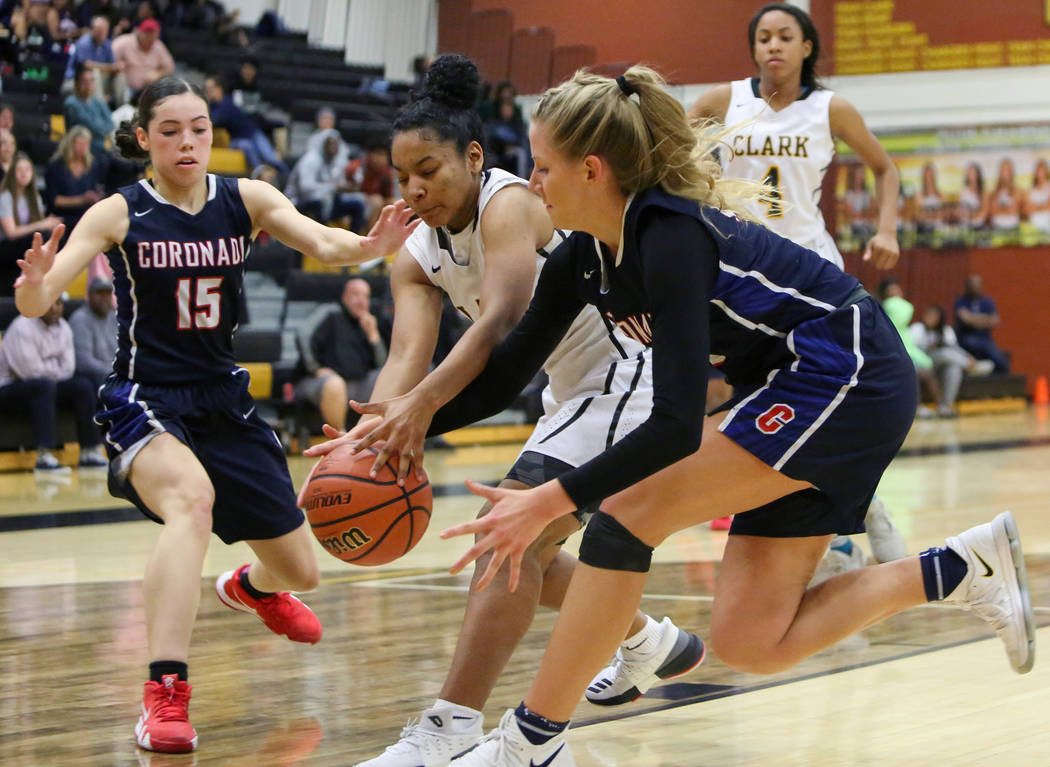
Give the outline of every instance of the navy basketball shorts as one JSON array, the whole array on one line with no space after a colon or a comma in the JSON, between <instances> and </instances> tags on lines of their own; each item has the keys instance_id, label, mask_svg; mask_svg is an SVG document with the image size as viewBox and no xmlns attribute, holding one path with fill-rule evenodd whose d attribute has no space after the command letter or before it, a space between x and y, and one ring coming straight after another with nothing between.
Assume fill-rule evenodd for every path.
<instances>
[{"instance_id":1,"label":"navy basketball shorts","mask_svg":"<svg viewBox=\"0 0 1050 767\"><path fill-rule=\"evenodd\" d=\"M864 532L864 515L882 475L903 442L914 419L917 402L915 369L896 330L876 300L866 297L798 327L786 336L786 344L796 357L792 364L772 371L763 384L740 391L719 411L729 411L718 429L754 456L791 478L811 483L814 487L764 506L735 516L730 533L777 537L796 537Z\"/></svg>"},{"instance_id":2,"label":"navy basketball shorts","mask_svg":"<svg viewBox=\"0 0 1050 767\"><path fill-rule=\"evenodd\" d=\"M138 384L112 374L99 391L100 407L94 419L102 427L106 449L110 460L109 487L112 495L132 501L148 518L161 522L160 518L147 507L129 480L130 469L139 451L158 435L169 432L191 450L206 471L216 493L212 513L212 529L226 544L241 540L273 539L299 528L305 517L296 504L296 497L280 442L268 424L256 413L254 400L248 393L249 373L239 368L226 377L198 384L169 386Z\"/></svg>"}]
</instances>

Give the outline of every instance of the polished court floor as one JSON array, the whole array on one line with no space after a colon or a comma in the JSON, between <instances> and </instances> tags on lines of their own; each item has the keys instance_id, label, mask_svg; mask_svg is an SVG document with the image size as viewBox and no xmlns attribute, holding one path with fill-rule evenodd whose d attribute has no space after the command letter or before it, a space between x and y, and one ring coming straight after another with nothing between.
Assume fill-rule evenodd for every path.
<instances>
[{"instance_id":1,"label":"polished court floor","mask_svg":"<svg viewBox=\"0 0 1050 767\"><path fill-rule=\"evenodd\" d=\"M428 453L427 470L438 492L431 529L414 552L384 568L360 568L343 564L317 547L325 579L318 591L305 597L325 623L325 638L312 648L273 637L258 621L227 609L213 597L214 576L249 559L246 547L214 541L206 562L191 663L192 717L201 739L196 755L166 757L137 750L132 737L146 662L140 577L157 528L108 495L102 477L74 473L67 483L37 482L31 473L0 473L0 766L164 765L346 767L380 752L438 694L458 633L468 580L445 571L467 544L438 539L436 531L473 516L479 504L462 490L462 479L497 480L512 461L517 445ZM627 708L608 710L581 703L570 739L580 767L827 765L1050 765L1050 664L1040 661L1026 677L1012 674L999 642L979 620L952 609L930 606L903 613L774 678L737 673L710 656L701 669L662 686ZM1050 491L1050 411L1038 408L1018 413L918 423L879 489L914 553L1009 507L1021 529L1043 646L1050 635ZM703 526L681 532L658 551L642 608L705 635L710 615L710 596L726 534ZM485 709L489 727L522 697L544 647L555 615L541 612ZM310 463L293 458L293 478L301 482Z\"/></svg>"}]
</instances>

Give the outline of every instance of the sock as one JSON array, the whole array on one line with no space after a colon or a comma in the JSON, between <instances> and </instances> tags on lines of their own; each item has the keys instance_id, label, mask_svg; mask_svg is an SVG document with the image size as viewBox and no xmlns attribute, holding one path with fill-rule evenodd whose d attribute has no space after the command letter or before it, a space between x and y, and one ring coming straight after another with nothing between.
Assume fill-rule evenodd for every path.
<instances>
[{"instance_id":1,"label":"sock","mask_svg":"<svg viewBox=\"0 0 1050 767\"><path fill-rule=\"evenodd\" d=\"M661 624L657 622L651 617L647 616L647 620L646 624L640 631L624 640L621 644L625 649L638 654L647 654L655 650L659 644L662 635Z\"/></svg>"},{"instance_id":2,"label":"sock","mask_svg":"<svg viewBox=\"0 0 1050 767\"><path fill-rule=\"evenodd\" d=\"M187 681L188 677L188 667L187 663L175 661L156 661L149 664L149 675L150 681L161 683L163 676L167 675L176 674L179 681Z\"/></svg>"},{"instance_id":3,"label":"sock","mask_svg":"<svg viewBox=\"0 0 1050 767\"><path fill-rule=\"evenodd\" d=\"M248 578L249 568L242 571L239 577L239 581L241 586L248 595L257 600L262 600L275 595L271 592L263 592L258 590L251 585Z\"/></svg>"},{"instance_id":4,"label":"sock","mask_svg":"<svg viewBox=\"0 0 1050 767\"><path fill-rule=\"evenodd\" d=\"M542 745L565 730L570 722L554 722L528 709L523 702L515 709L515 714L519 728L532 745Z\"/></svg>"},{"instance_id":5,"label":"sock","mask_svg":"<svg viewBox=\"0 0 1050 767\"><path fill-rule=\"evenodd\" d=\"M438 698L435 701L433 708L453 708L459 714L466 716L474 716L481 717L483 712L471 708L461 704L457 704L453 702Z\"/></svg>"},{"instance_id":6,"label":"sock","mask_svg":"<svg viewBox=\"0 0 1050 767\"><path fill-rule=\"evenodd\" d=\"M935 601L942 600L955 590L968 572L968 566L964 559L949 547L939 548L935 547L923 551L919 556L926 596L928 601Z\"/></svg>"}]
</instances>

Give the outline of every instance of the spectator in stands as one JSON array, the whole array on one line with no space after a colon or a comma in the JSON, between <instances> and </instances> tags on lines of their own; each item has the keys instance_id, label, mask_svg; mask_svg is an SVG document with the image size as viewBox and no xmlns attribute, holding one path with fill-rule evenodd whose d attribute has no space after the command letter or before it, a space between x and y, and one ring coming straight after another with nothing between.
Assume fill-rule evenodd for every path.
<instances>
[{"instance_id":1,"label":"spectator in stands","mask_svg":"<svg viewBox=\"0 0 1050 767\"><path fill-rule=\"evenodd\" d=\"M63 92L70 92L76 87L75 79L78 68L82 67L94 72L99 91L105 94L114 107L126 102L126 87L122 73L124 66L123 62L118 63L113 55L112 43L109 38L110 24L104 15L96 15L91 20L90 32L84 34L70 48L65 75L66 81L63 85Z\"/></svg>"},{"instance_id":2,"label":"spectator in stands","mask_svg":"<svg viewBox=\"0 0 1050 767\"><path fill-rule=\"evenodd\" d=\"M520 107L515 103L516 89L508 82L501 82L496 90L494 99L487 106L485 110L488 114L483 114L485 133L490 149L494 154L494 165L522 178L527 178L529 174L530 156L527 149L528 143L527 131Z\"/></svg>"},{"instance_id":3,"label":"spectator in stands","mask_svg":"<svg viewBox=\"0 0 1050 767\"><path fill-rule=\"evenodd\" d=\"M13 282L19 272L16 262L28 247L33 233L38 231L46 234L62 222L60 218L46 214L46 210L37 189L35 170L32 162L28 156L20 152L14 156L13 168L4 178L0 188L0 295L13 296Z\"/></svg>"},{"instance_id":4,"label":"spectator in stands","mask_svg":"<svg viewBox=\"0 0 1050 767\"><path fill-rule=\"evenodd\" d=\"M262 101L262 95L259 87L258 76L259 61L253 56L242 56L237 69L229 75L229 91L235 104L246 112L252 113L258 110Z\"/></svg>"},{"instance_id":5,"label":"spectator in stands","mask_svg":"<svg viewBox=\"0 0 1050 767\"><path fill-rule=\"evenodd\" d=\"M913 323L909 329L916 346L930 357L942 389L942 399L938 407L938 414L945 418L955 415L954 407L964 374L985 375L991 372L994 366L990 360L977 360L959 346L955 332L947 322L946 315L942 307L934 305L926 309L921 320Z\"/></svg>"},{"instance_id":6,"label":"spectator in stands","mask_svg":"<svg viewBox=\"0 0 1050 767\"><path fill-rule=\"evenodd\" d=\"M100 448L100 432L93 419L97 396L90 380L75 373L75 358L71 327L62 317L63 303L61 298L40 318L17 317L4 334L0 346L0 408L8 412L28 413L33 421L37 453L36 469L41 472L64 473L70 470L62 466L52 452L57 446L56 409L59 405L72 407L76 417L77 434L81 449L80 467L103 468L109 465Z\"/></svg>"},{"instance_id":7,"label":"spectator in stands","mask_svg":"<svg viewBox=\"0 0 1050 767\"><path fill-rule=\"evenodd\" d=\"M0 130L14 131L14 109L8 102L0 102Z\"/></svg>"},{"instance_id":8,"label":"spectator in stands","mask_svg":"<svg viewBox=\"0 0 1050 767\"><path fill-rule=\"evenodd\" d=\"M320 150L308 150L295 165L288 180L285 193L301 212L320 222L339 221L353 231L360 231L366 220L366 203L363 195L352 190L345 178L346 160L341 156L339 133L333 129L326 133Z\"/></svg>"},{"instance_id":9,"label":"spectator in stands","mask_svg":"<svg viewBox=\"0 0 1050 767\"><path fill-rule=\"evenodd\" d=\"M69 320L72 332L75 355L75 373L91 381L96 391L111 372L116 351L118 327L113 299L113 284L107 277L97 276L89 283L85 304L74 311Z\"/></svg>"},{"instance_id":10,"label":"spectator in stands","mask_svg":"<svg viewBox=\"0 0 1050 767\"><path fill-rule=\"evenodd\" d=\"M76 21L74 13L72 0L49 0L48 21L49 31L52 39L63 44L80 37L82 31Z\"/></svg>"},{"instance_id":11,"label":"spectator in stands","mask_svg":"<svg viewBox=\"0 0 1050 767\"><path fill-rule=\"evenodd\" d=\"M1033 184L1030 190L1024 196L1022 211L1027 221L1042 234L1050 236L1050 173L1046 159L1039 159L1036 164L1033 175Z\"/></svg>"},{"instance_id":12,"label":"spectator in stands","mask_svg":"<svg viewBox=\"0 0 1050 767\"><path fill-rule=\"evenodd\" d=\"M384 142L371 145L362 157L354 158L347 164L345 173L347 181L355 191L362 193L366 199L368 214L368 220L365 230L369 230L378 219L383 207L394 202L395 190L394 172L391 166L388 145Z\"/></svg>"},{"instance_id":13,"label":"spectator in stands","mask_svg":"<svg viewBox=\"0 0 1050 767\"><path fill-rule=\"evenodd\" d=\"M230 43L238 28L237 21L240 13L239 9L228 14L222 3L212 0L188 0L184 5L181 24L185 28L203 30L209 32L210 36L222 43Z\"/></svg>"},{"instance_id":14,"label":"spectator in stands","mask_svg":"<svg viewBox=\"0 0 1050 767\"><path fill-rule=\"evenodd\" d=\"M104 101L96 95L96 72L84 65L79 65L76 71L74 92L67 96L63 104L63 111L67 130L74 126L83 126L88 129L92 151L98 154L105 152L107 143L114 130L114 126L111 112Z\"/></svg>"},{"instance_id":15,"label":"spectator in stands","mask_svg":"<svg viewBox=\"0 0 1050 767\"><path fill-rule=\"evenodd\" d=\"M315 150L320 151L325 140L336 127L336 115L333 109L329 107L320 107L316 115L316 129L307 139L305 151ZM339 134L339 154L345 164L349 160L350 148Z\"/></svg>"},{"instance_id":16,"label":"spectator in stands","mask_svg":"<svg viewBox=\"0 0 1050 767\"><path fill-rule=\"evenodd\" d=\"M1009 373L1009 359L1006 353L997 346L992 338L992 330L997 327L1000 321L995 302L983 293L983 283L980 275L972 274L967 279L965 293L957 299L954 306L955 314L955 328L960 346L979 360L991 360L997 373Z\"/></svg>"},{"instance_id":17,"label":"spectator in stands","mask_svg":"<svg viewBox=\"0 0 1050 767\"><path fill-rule=\"evenodd\" d=\"M1000 163L998 180L995 188L989 193L988 200L989 219L991 226L994 230L1009 232L1017 230L1019 226L1023 193L1015 184L1015 171L1013 163L1009 158L1004 158Z\"/></svg>"},{"instance_id":18,"label":"spectator in stands","mask_svg":"<svg viewBox=\"0 0 1050 767\"><path fill-rule=\"evenodd\" d=\"M301 364L306 376L295 385L296 399L310 401L318 407L325 422L340 429L345 428L349 399L368 401L380 368L386 359L386 349L376 318L370 312L371 289L367 280L352 277L346 284L339 307L322 306L318 309L299 332Z\"/></svg>"},{"instance_id":19,"label":"spectator in stands","mask_svg":"<svg viewBox=\"0 0 1050 767\"><path fill-rule=\"evenodd\" d=\"M166 75L173 73L175 68L174 60L165 45L159 38L161 28L159 22L152 18L147 18L133 32L122 35L113 41L112 48L116 62L124 66L124 77L132 99L148 84Z\"/></svg>"},{"instance_id":20,"label":"spectator in stands","mask_svg":"<svg viewBox=\"0 0 1050 767\"><path fill-rule=\"evenodd\" d=\"M915 367L918 385L924 385L936 403L944 403L944 396L939 380L935 374L933 360L918 347L910 330L910 325L914 312L913 304L904 298L903 290L896 278L887 276L879 285L879 298L887 315L900 334L905 347ZM922 404L921 389L916 414L918 418L927 418L936 416L949 417L954 416L954 411L949 407L945 410L934 411Z\"/></svg>"},{"instance_id":21,"label":"spectator in stands","mask_svg":"<svg viewBox=\"0 0 1050 767\"><path fill-rule=\"evenodd\" d=\"M47 207L65 223L67 233L72 232L73 228L89 207L104 196L107 165L106 154L92 155L91 132L84 125L75 125L64 135L46 170L44 196Z\"/></svg>"},{"instance_id":22,"label":"spectator in stands","mask_svg":"<svg viewBox=\"0 0 1050 767\"><path fill-rule=\"evenodd\" d=\"M116 0L81 0L75 11L78 26L93 28L93 17L100 16L107 21L109 30L113 38L130 30L130 22L124 19Z\"/></svg>"},{"instance_id":23,"label":"spectator in stands","mask_svg":"<svg viewBox=\"0 0 1050 767\"><path fill-rule=\"evenodd\" d=\"M208 101L213 126L225 129L230 134L230 147L243 151L249 166L253 169L261 164L268 164L276 168L283 174L288 174L288 168L254 120L240 109L224 91L223 85L217 77L210 76L205 79L205 93Z\"/></svg>"},{"instance_id":24,"label":"spectator in stands","mask_svg":"<svg viewBox=\"0 0 1050 767\"><path fill-rule=\"evenodd\" d=\"M17 142L13 134L10 129L0 127L0 182L4 178L11 169L17 150Z\"/></svg>"}]
</instances>

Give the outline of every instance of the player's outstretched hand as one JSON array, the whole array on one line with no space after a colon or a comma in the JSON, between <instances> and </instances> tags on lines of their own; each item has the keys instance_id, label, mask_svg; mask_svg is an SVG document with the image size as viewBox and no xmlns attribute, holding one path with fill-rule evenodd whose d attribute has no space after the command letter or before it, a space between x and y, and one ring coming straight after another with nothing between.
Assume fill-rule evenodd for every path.
<instances>
[{"instance_id":1,"label":"player's outstretched hand","mask_svg":"<svg viewBox=\"0 0 1050 767\"><path fill-rule=\"evenodd\" d=\"M371 473L373 477L388 459L392 460L397 470L397 482L402 486L411 466L415 466L416 479L423 480L422 464L426 434L433 416L433 410L422 403L419 397L414 396L410 393L379 402L361 403L351 400L350 407L363 416L379 416L362 422L350 432L356 436L353 452L368 448L375 443L379 451Z\"/></svg>"},{"instance_id":2,"label":"player's outstretched hand","mask_svg":"<svg viewBox=\"0 0 1050 767\"><path fill-rule=\"evenodd\" d=\"M899 244L895 234L885 234L880 232L875 234L868 242L863 255L863 260L872 262L875 267L881 270L889 270L895 266L900 256Z\"/></svg>"},{"instance_id":3,"label":"player's outstretched hand","mask_svg":"<svg viewBox=\"0 0 1050 767\"><path fill-rule=\"evenodd\" d=\"M42 283L44 276L52 267L55 256L59 249L59 243L65 231L65 225L59 224L53 230L46 243L39 231L34 233L31 246L26 251L23 259L18 259L16 263L21 269L21 273L14 283L15 289L24 285L38 285Z\"/></svg>"},{"instance_id":4,"label":"player's outstretched hand","mask_svg":"<svg viewBox=\"0 0 1050 767\"><path fill-rule=\"evenodd\" d=\"M421 222L420 218L410 222L413 212L404 200L400 200L384 207L376 223L365 237L360 239L360 247L373 258L385 257L396 253L415 229Z\"/></svg>"},{"instance_id":5,"label":"player's outstretched hand","mask_svg":"<svg viewBox=\"0 0 1050 767\"><path fill-rule=\"evenodd\" d=\"M522 558L525 551L552 520L572 510L574 505L556 480L528 490L491 487L467 479L466 484L471 492L489 501L492 507L487 514L475 520L451 527L441 532L440 537L446 539L461 535L476 534L477 541L449 570L454 575L491 549L492 555L485 572L477 584L479 590L485 588L494 578L505 561L510 565L508 589L515 591L519 582Z\"/></svg>"}]
</instances>

